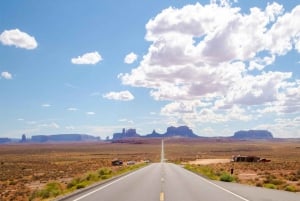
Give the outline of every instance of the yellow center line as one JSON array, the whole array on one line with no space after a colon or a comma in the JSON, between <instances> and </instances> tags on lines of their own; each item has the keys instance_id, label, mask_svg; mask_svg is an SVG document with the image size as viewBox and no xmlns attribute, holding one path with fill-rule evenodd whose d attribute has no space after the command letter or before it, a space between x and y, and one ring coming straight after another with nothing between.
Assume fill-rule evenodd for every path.
<instances>
[{"instance_id":1,"label":"yellow center line","mask_svg":"<svg viewBox=\"0 0 300 201\"><path fill-rule=\"evenodd\" d=\"M160 201L164 201L164 192L161 192L160 195Z\"/></svg>"}]
</instances>

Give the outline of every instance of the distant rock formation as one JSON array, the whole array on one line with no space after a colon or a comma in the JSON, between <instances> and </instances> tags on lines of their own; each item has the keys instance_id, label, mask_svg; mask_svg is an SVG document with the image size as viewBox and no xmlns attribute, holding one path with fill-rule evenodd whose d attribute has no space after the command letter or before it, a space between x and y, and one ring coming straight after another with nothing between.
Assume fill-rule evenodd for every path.
<instances>
[{"instance_id":1,"label":"distant rock formation","mask_svg":"<svg viewBox=\"0 0 300 201\"><path fill-rule=\"evenodd\" d=\"M8 138L0 138L0 144L10 143L12 140Z\"/></svg>"},{"instance_id":2,"label":"distant rock formation","mask_svg":"<svg viewBox=\"0 0 300 201\"><path fill-rule=\"evenodd\" d=\"M87 141L98 141L99 139L98 137L90 136L92 135L82 134L57 134L55 135L38 135L32 136L31 141L32 142L40 143L43 142L70 142Z\"/></svg>"},{"instance_id":3,"label":"distant rock formation","mask_svg":"<svg viewBox=\"0 0 300 201\"><path fill-rule=\"evenodd\" d=\"M123 129L122 133L115 133L114 132L112 141L119 140L129 138L133 138L133 137L137 138L141 137L148 138L154 138L173 137L179 137L194 138L199 137L198 135L194 134L192 130L186 126L174 127L172 126L167 128L167 132L163 134L161 134L157 133L154 129L152 133L144 136L137 134L135 129L129 129L127 130Z\"/></svg>"},{"instance_id":4,"label":"distant rock formation","mask_svg":"<svg viewBox=\"0 0 300 201\"><path fill-rule=\"evenodd\" d=\"M118 140L126 138L141 137L140 135L136 133L136 129L131 129L125 130L127 129L123 128L122 133L114 133L113 136L113 140Z\"/></svg>"},{"instance_id":5,"label":"distant rock formation","mask_svg":"<svg viewBox=\"0 0 300 201\"><path fill-rule=\"evenodd\" d=\"M21 143L25 143L27 140L26 136L27 135L23 134L20 141Z\"/></svg>"},{"instance_id":6,"label":"distant rock formation","mask_svg":"<svg viewBox=\"0 0 300 201\"><path fill-rule=\"evenodd\" d=\"M182 137L195 138L199 137L198 135L194 134L192 130L188 127L186 126L174 127L172 126L167 128L167 132L162 136L167 137Z\"/></svg>"},{"instance_id":7,"label":"distant rock formation","mask_svg":"<svg viewBox=\"0 0 300 201\"><path fill-rule=\"evenodd\" d=\"M273 139L273 137L272 133L266 130L250 130L246 131L241 131L235 132L233 136L231 137L234 139Z\"/></svg>"},{"instance_id":8,"label":"distant rock formation","mask_svg":"<svg viewBox=\"0 0 300 201\"><path fill-rule=\"evenodd\" d=\"M145 136L145 137L150 138L157 138L164 137L162 136L164 135L157 133L154 129L152 133Z\"/></svg>"},{"instance_id":9,"label":"distant rock formation","mask_svg":"<svg viewBox=\"0 0 300 201\"><path fill-rule=\"evenodd\" d=\"M199 137L198 135L194 134L192 130L188 127L186 126L182 126L178 127L170 126L172 127L168 127L166 133L162 134L157 133L154 129L152 133L145 136L147 138L154 138L171 137L182 137L191 138L195 138Z\"/></svg>"}]
</instances>

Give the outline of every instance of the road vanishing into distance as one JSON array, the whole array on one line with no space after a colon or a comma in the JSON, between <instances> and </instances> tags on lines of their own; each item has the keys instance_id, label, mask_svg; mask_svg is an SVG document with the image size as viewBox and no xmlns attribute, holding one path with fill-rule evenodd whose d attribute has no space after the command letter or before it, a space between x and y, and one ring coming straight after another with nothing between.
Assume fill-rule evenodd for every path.
<instances>
[{"instance_id":1,"label":"road vanishing into distance","mask_svg":"<svg viewBox=\"0 0 300 201\"><path fill-rule=\"evenodd\" d=\"M119 178L90 189L73 195L62 200L67 201L300 201L300 194L287 192L244 185L233 183L221 182L208 180L181 167L182 166L164 162L164 145L162 140L161 163L154 163L136 171Z\"/></svg>"}]
</instances>

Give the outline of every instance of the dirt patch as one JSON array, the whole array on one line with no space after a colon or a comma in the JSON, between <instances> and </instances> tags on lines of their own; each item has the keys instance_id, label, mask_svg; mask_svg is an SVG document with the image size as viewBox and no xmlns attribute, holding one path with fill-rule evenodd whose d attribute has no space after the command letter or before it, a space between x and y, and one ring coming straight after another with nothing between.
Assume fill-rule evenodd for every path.
<instances>
[{"instance_id":1,"label":"dirt patch","mask_svg":"<svg viewBox=\"0 0 300 201\"><path fill-rule=\"evenodd\" d=\"M20 201L28 200L34 191L43 188L47 183L54 182L58 182L63 185L67 185L73 178L77 178L90 172L96 171L102 168L111 166L111 160L115 158L125 161L139 161L144 160L159 161L161 141L157 140L147 144L131 144L103 143L105 142L93 143L55 144L18 144L0 145L0 201L10 201L8 200Z\"/></svg>"},{"instance_id":2,"label":"dirt patch","mask_svg":"<svg viewBox=\"0 0 300 201\"><path fill-rule=\"evenodd\" d=\"M198 159L194 161L190 161L187 163L194 165L206 165L213 164L224 163L228 163L232 160L228 159Z\"/></svg>"},{"instance_id":3,"label":"dirt patch","mask_svg":"<svg viewBox=\"0 0 300 201\"><path fill-rule=\"evenodd\" d=\"M257 173L240 173L239 175L238 173L238 178L243 181L248 180L254 180L259 177ZM244 183L246 183L245 181Z\"/></svg>"}]
</instances>

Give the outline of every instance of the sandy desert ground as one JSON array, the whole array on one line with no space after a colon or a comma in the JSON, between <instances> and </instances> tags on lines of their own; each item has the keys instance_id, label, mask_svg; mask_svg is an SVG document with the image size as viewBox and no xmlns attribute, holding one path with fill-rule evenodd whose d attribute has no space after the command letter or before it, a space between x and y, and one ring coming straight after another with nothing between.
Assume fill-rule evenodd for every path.
<instances>
[{"instance_id":1,"label":"sandy desert ground","mask_svg":"<svg viewBox=\"0 0 300 201\"><path fill-rule=\"evenodd\" d=\"M0 200L28 200L33 192L44 187L50 182L58 182L62 186L66 186L75 178L106 167L111 168L111 160L118 158L124 161L137 161L150 160L154 162L160 162L160 151L161 141L158 139L150 140L132 140L121 143L87 143L65 144L20 144L0 145L0 190ZM186 163L189 161L197 161L196 166L207 166L216 172L225 171L229 171L234 164L234 175L238 178L237 182L260 186L267 186L285 190L289 185L290 191L300 191L300 140L294 140L252 141L236 141L217 139L206 140L206 139L197 140L185 139L165 139L165 155L169 162L180 163ZM229 162L233 155L253 155L272 160L266 163L235 163L233 164Z\"/></svg>"}]
</instances>

